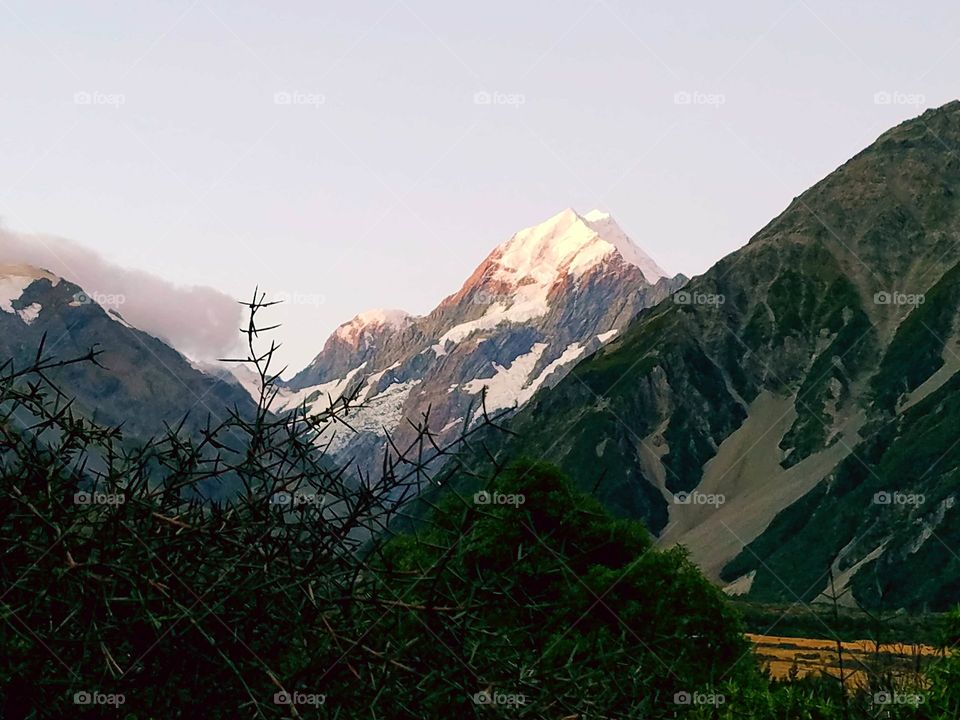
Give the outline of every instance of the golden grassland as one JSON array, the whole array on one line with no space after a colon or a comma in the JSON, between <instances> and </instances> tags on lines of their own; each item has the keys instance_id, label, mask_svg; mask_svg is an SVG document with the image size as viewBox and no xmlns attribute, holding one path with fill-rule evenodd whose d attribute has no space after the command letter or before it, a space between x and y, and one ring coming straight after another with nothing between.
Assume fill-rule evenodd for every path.
<instances>
[{"instance_id":1,"label":"golden grassland","mask_svg":"<svg viewBox=\"0 0 960 720\"><path fill-rule=\"evenodd\" d=\"M880 644L865 640L839 643L834 640L747 634L747 638L753 643L757 657L776 679L798 678L813 674L825 673L837 678L841 678L841 656L843 681L850 686L864 686L871 675L894 676L909 683L925 684L924 669L944 652L928 645L903 643Z\"/></svg>"}]
</instances>

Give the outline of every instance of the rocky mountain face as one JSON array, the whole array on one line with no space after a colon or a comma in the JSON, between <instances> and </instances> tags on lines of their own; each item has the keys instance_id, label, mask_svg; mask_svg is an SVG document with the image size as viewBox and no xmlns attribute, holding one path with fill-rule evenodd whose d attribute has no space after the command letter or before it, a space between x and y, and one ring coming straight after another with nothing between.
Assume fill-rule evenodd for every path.
<instances>
[{"instance_id":1,"label":"rocky mountain face","mask_svg":"<svg viewBox=\"0 0 960 720\"><path fill-rule=\"evenodd\" d=\"M78 413L108 426L123 425L125 439L144 440L163 432L166 425L175 426L185 417L184 430L188 433L198 432L211 416L213 422L226 418L227 407L252 414L254 408L249 396L238 384L201 371L178 352L160 340L129 325L108 298L92 298L77 285L32 265L0 264L0 358L12 361L14 368L22 368L34 359L42 338L46 333L45 355L64 360L84 355L93 345L102 352L97 361L104 367L85 362L53 370L50 375L74 401Z\"/></svg>"},{"instance_id":2,"label":"rocky mountain face","mask_svg":"<svg viewBox=\"0 0 960 720\"><path fill-rule=\"evenodd\" d=\"M449 440L478 417L481 392L485 389L488 412L524 405L540 389L554 384L580 359L589 355L620 333L640 310L668 296L687 280L682 276L670 277L632 243L609 215L596 211L582 215L568 209L538 225L521 231L494 250L479 266L456 293L446 298L428 315L416 318L396 309L365 312L339 327L328 339L319 355L288 383L281 402L286 409L303 403L316 409L357 388L364 405L346 418L355 432L342 427L329 429L320 438L337 457L368 469L379 463L388 432L401 447L411 433L402 419L420 423L429 410L429 426L440 444Z\"/></svg>"},{"instance_id":3,"label":"rocky mountain face","mask_svg":"<svg viewBox=\"0 0 960 720\"><path fill-rule=\"evenodd\" d=\"M510 423L517 436L498 439L502 457L530 456L554 461L620 513L644 518L664 545L683 544L712 578L753 599L786 602L824 600L830 592L873 607L942 609L960 600L960 319L960 105L954 102L894 128L798 198L742 248L660 304L641 313L626 330L573 369L554 388L536 395Z\"/></svg>"}]
</instances>

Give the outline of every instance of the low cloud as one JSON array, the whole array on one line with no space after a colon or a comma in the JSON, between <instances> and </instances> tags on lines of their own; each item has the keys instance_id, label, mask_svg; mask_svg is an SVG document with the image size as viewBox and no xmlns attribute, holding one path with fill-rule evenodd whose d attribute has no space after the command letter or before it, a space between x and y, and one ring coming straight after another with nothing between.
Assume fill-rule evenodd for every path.
<instances>
[{"instance_id":1,"label":"low cloud","mask_svg":"<svg viewBox=\"0 0 960 720\"><path fill-rule=\"evenodd\" d=\"M22 234L0 229L0 262L25 263L43 268L79 286L94 299L103 296L123 299L116 309L130 324L165 341L184 354L198 361L207 361L234 355L240 344L239 329L243 323L243 309L234 299L219 291L205 286L180 286L144 271L127 269L110 262L95 252L73 241L58 237Z\"/></svg>"}]
</instances>

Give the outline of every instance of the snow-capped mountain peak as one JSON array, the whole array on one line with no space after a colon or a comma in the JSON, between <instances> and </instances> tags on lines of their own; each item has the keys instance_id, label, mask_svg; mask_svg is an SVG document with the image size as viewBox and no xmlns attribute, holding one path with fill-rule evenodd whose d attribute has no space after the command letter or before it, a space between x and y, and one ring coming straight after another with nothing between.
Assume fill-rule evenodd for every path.
<instances>
[{"instance_id":1,"label":"snow-capped mountain peak","mask_svg":"<svg viewBox=\"0 0 960 720\"><path fill-rule=\"evenodd\" d=\"M549 285L559 277L569 274L578 277L616 252L622 260L638 267L649 282L654 283L666 274L651 258L634 244L608 213L595 209L582 216L570 207L543 222L518 232L508 241L496 249L490 258L495 266L490 279L512 284L528 284Z\"/></svg>"},{"instance_id":2,"label":"snow-capped mountain peak","mask_svg":"<svg viewBox=\"0 0 960 720\"><path fill-rule=\"evenodd\" d=\"M388 434L398 447L410 438L410 425L403 420L429 418L440 439L448 439L479 416L481 395L488 412L525 405L537 392L560 381L573 365L619 335L639 311L667 297L685 282L683 275L665 279L663 271L629 240L609 214L596 210L582 215L569 208L538 224L520 231L492 250L459 288L425 316L411 317L400 311L368 311L340 326L313 361L287 384L282 400L284 408L302 405L323 407L344 392L355 392L362 406L353 410L350 422L357 436L330 427L321 438L330 452L369 468L382 460Z\"/></svg>"},{"instance_id":3,"label":"snow-capped mountain peak","mask_svg":"<svg viewBox=\"0 0 960 720\"><path fill-rule=\"evenodd\" d=\"M349 343L356 344L363 333L370 331L379 331L385 329L397 330L405 327L412 322L412 316L400 309L374 309L360 313L349 321L339 326L335 332L336 337Z\"/></svg>"}]
</instances>

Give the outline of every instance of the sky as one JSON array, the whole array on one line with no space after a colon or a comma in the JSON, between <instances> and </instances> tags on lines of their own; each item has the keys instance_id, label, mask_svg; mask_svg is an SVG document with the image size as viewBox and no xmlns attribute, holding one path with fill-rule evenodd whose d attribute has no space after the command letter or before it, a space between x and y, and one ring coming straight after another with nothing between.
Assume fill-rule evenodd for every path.
<instances>
[{"instance_id":1,"label":"sky","mask_svg":"<svg viewBox=\"0 0 960 720\"><path fill-rule=\"evenodd\" d=\"M566 208L606 210L667 271L696 275L744 243L800 193L897 123L955 98L960 45L960 3L930 2L787 0L667 3L603 0L456 3L426 0L248 2L205 0L122 3L3 0L0 6L0 218L7 231L30 235L47 251L43 236L65 237L116 266L151 273L169 284L211 286L234 298L249 298L256 287L289 301L269 318L281 323L282 359L295 371L311 360L334 327L369 307L396 307L424 314L460 285L496 244Z\"/></svg>"}]
</instances>

